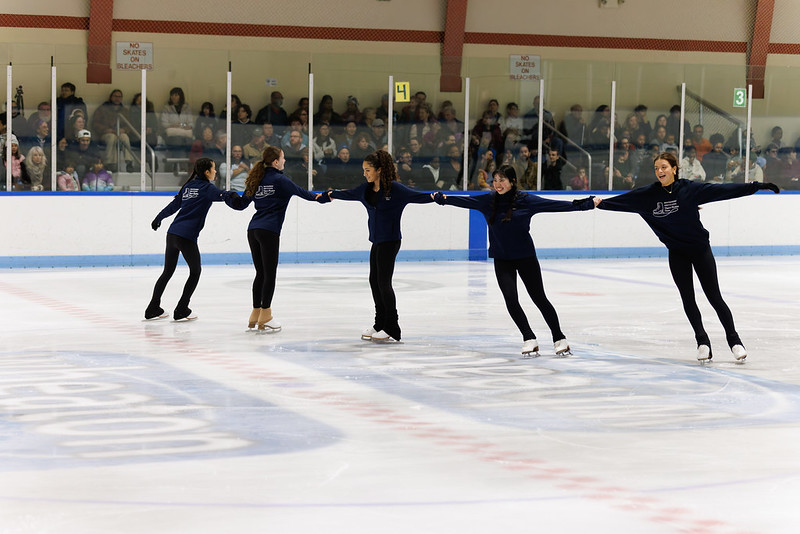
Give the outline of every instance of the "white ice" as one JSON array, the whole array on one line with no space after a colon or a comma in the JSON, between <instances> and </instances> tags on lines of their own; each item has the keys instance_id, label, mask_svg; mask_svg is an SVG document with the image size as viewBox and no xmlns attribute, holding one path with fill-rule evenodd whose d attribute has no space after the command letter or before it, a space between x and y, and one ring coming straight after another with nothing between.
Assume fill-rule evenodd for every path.
<instances>
[{"instance_id":1,"label":"white ice","mask_svg":"<svg viewBox=\"0 0 800 534\"><path fill-rule=\"evenodd\" d=\"M403 343L380 345L360 340L360 332L373 321L366 264L281 264L273 309L284 330L270 336L246 332L253 270L248 266L206 266L191 305L200 319L186 323L141 321L159 267L57 270L6 270L0 281L0 533L14 533L238 533L695 533L699 534L796 533L800 528L800 257L718 258L721 286L749 355L744 366L734 363L717 318L702 295L698 297L714 351L712 364L697 364L694 340L664 259L542 261L545 284L574 352L569 358L554 358L550 332L520 285L521 299L542 348L539 359L520 358L521 337L506 312L490 262L397 263L395 279ZM171 311L187 274L180 266L165 295L164 307Z\"/></svg>"}]
</instances>

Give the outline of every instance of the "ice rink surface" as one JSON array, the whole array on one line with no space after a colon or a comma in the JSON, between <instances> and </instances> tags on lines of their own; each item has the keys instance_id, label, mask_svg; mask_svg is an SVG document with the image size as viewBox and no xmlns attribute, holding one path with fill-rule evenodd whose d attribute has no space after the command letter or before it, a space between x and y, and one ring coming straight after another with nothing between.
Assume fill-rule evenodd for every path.
<instances>
[{"instance_id":1,"label":"ice rink surface","mask_svg":"<svg viewBox=\"0 0 800 534\"><path fill-rule=\"evenodd\" d=\"M545 285L575 354L555 359L550 333L526 294L521 299L542 348L539 359L520 358L522 339L505 311L490 262L398 263L395 278L403 337L400 344L379 345L359 339L373 317L365 263L281 265L273 310L284 331L266 336L247 332L252 266L206 266L191 306L200 319L189 323L141 320L160 267L3 271L0 286L0 534L255 533L694 533L699 534L798 533L800 518L800 257L718 258L721 286L749 355L744 365L734 364L717 317L701 294L699 300L714 352L713 363L701 367L695 359L695 343L664 259L542 261ZM181 265L167 290L163 305L171 311L188 272Z\"/></svg>"}]
</instances>

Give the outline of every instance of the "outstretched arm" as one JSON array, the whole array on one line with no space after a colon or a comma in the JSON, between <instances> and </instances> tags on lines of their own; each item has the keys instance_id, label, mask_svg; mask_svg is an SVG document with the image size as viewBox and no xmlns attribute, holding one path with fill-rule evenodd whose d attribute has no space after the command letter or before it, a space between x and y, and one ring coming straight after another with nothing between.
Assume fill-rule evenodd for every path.
<instances>
[{"instance_id":1,"label":"outstretched arm","mask_svg":"<svg viewBox=\"0 0 800 534\"><path fill-rule=\"evenodd\" d=\"M475 196L457 195L447 195L441 192L437 192L430 195L437 204L444 205L450 205L463 208L480 210L488 203L484 200L488 195L485 194Z\"/></svg>"},{"instance_id":2,"label":"outstretched arm","mask_svg":"<svg viewBox=\"0 0 800 534\"><path fill-rule=\"evenodd\" d=\"M713 184L707 183L699 184L698 197L698 204L731 199L753 194L759 190L770 190L776 193L780 193L780 188L776 185L772 183L751 182L742 184Z\"/></svg>"}]
</instances>

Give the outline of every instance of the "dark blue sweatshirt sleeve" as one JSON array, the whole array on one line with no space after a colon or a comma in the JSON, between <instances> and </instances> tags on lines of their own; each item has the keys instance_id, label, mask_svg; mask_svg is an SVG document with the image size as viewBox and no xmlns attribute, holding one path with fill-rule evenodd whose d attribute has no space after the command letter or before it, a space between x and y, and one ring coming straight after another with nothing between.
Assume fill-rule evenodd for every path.
<instances>
[{"instance_id":1,"label":"dark blue sweatshirt sleeve","mask_svg":"<svg viewBox=\"0 0 800 534\"><path fill-rule=\"evenodd\" d=\"M360 201L362 197L362 193L366 186L367 182L355 188L347 190L335 190L330 192L329 195L331 199Z\"/></svg>"},{"instance_id":2,"label":"dark blue sweatshirt sleeve","mask_svg":"<svg viewBox=\"0 0 800 534\"><path fill-rule=\"evenodd\" d=\"M253 198L248 196L231 195L225 198L225 203L230 207L235 210L241 211L247 208L253 200Z\"/></svg>"},{"instance_id":3,"label":"dark blue sweatshirt sleeve","mask_svg":"<svg viewBox=\"0 0 800 534\"><path fill-rule=\"evenodd\" d=\"M487 199L490 195L485 194L483 195L470 196L460 195L446 195L444 200L445 204L463 208L472 209L483 211L488 204Z\"/></svg>"},{"instance_id":4,"label":"dark blue sweatshirt sleeve","mask_svg":"<svg viewBox=\"0 0 800 534\"><path fill-rule=\"evenodd\" d=\"M214 184L209 184L206 190L205 194L206 198L207 198L213 202L224 201L229 195L226 194L229 192L217 188Z\"/></svg>"},{"instance_id":5,"label":"dark blue sweatshirt sleeve","mask_svg":"<svg viewBox=\"0 0 800 534\"><path fill-rule=\"evenodd\" d=\"M604 210L635 213L638 213L648 205L643 201L649 186L641 188L638 188L631 191L602 200L597 207Z\"/></svg>"},{"instance_id":6,"label":"dark blue sweatshirt sleeve","mask_svg":"<svg viewBox=\"0 0 800 534\"><path fill-rule=\"evenodd\" d=\"M160 222L164 219L174 214L180 209L181 205L181 200L183 189L181 189L175 196L171 202L163 209L158 214L155 219Z\"/></svg>"},{"instance_id":7,"label":"dark blue sweatshirt sleeve","mask_svg":"<svg viewBox=\"0 0 800 534\"><path fill-rule=\"evenodd\" d=\"M726 184L694 183L697 189L696 196L698 204L737 198L753 194L758 191L759 187L758 183L754 183L732 184L734 183Z\"/></svg>"},{"instance_id":8,"label":"dark blue sweatshirt sleeve","mask_svg":"<svg viewBox=\"0 0 800 534\"><path fill-rule=\"evenodd\" d=\"M539 212L560 212L581 211L593 209L594 205L591 197L577 202L545 199L533 194L526 194L522 199L522 203L526 204L532 211Z\"/></svg>"},{"instance_id":9,"label":"dark blue sweatshirt sleeve","mask_svg":"<svg viewBox=\"0 0 800 534\"><path fill-rule=\"evenodd\" d=\"M400 194L404 203L412 203L421 204L432 203L433 199L429 193L416 191L407 187L402 184L392 184L393 194Z\"/></svg>"},{"instance_id":10,"label":"dark blue sweatshirt sleeve","mask_svg":"<svg viewBox=\"0 0 800 534\"><path fill-rule=\"evenodd\" d=\"M281 191L279 193L288 198L294 195L309 201L316 201L316 194L308 191L288 179L281 179L279 185Z\"/></svg>"}]
</instances>

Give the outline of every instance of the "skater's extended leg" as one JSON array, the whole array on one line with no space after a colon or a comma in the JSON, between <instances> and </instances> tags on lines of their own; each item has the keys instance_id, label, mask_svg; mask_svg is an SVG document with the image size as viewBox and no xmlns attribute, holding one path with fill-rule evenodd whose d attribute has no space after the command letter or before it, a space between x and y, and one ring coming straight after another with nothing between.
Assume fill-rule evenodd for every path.
<instances>
[{"instance_id":1,"label":"skater's extended leg","mask_svg":"<svg viewBox=\"0 0 800 534\"><path fill-rule=\"evenodd\" d=\"M698 345L706 345L710 347L710 340L703 326L700 312L696 302L695 294L693 285L692 264L691 259L686 255L669 250L669 265L672 276L680 295L685 313L694 331L696 339Z\"/></svg>"},{"instance_id":2,"label":"skater's extended leg","mask_svg":"<svg viewBox=\"0 0 800 534\"><path fill-rule=\"evenodd\" d=\"M168 283L175 271L179 255L179 249L174 238L178 237L167 233L164 263L164 267L162 273L156 281L150 302L145 313L146 319L157 317L162 314L164 310L160 307L161 299Z\"/></svg>"},{"instance_id":3,"label":"skater's extended leg","mask_svg":"<svg viewBox=\"0 0 800 534\"><path fill-rule=\"evenodd\" d=\"M257 255L260 261L260 276L256 275L260 284L257 296L256 293L257 289L254 281L254 303L259 302L258 306L254 305L254 308L271 308L276 285L276 279L279 256L279 248L280 238L279 234L267 230L258 229L253 230L258 252L252 254L255 261Z\"/></svg>"},{"instance_id":4,"label":"skater's extended leg","mask_svg":"<svg viewBox=\"0 0 800 534\"><path fill-rule=\"evenodd\" d=\"M382 321L382 330L396 340L400 340L401 334L398 318L396 296L392 286L392 282L396 258L401 246L400 240L378 244L376 250L376 276L375 280L383 314Z\"/></svg>"},{"instance_id":5,"label":"skater's extended leg","mask_svg":"<svg viewBox=\"0 0 800 534\"><path fill-rule=\"evenodd\" d=\"M566 337L561 330L557 312L545 294L540 266L537 257L533 257L519 260L518 268L520 277L522 280L530 297L542 314L545 321L551 331L554 342L564 339Z\"/></svg>"},{"instance_id":6,"label":"skater's extended leg","mask_svg":"<svg viewBox=\"0 0 800 534\"><path fill-rule=\"evenodd\" d=\"M530 326L526 316L519 302L517 288L517 272L514 260L506 260L494 259L494 269L499 287L504 299L506 307L513 321L520 331L524 340L534 339L535 336Z\"/></svg>"},{"instance_id":7,"label":"skater's extended leg","mask_svg":"<svg viewBox=\"0 0 800 534\"><path fill-rule=\"evenodd\" d=\"M174 315L176 319L182 318L188 316L191 311L188 306L192 295L198 284L201 273L201 256L196 242L180 237L176 236L179 241L179 248L189 268L189 276L184 286L182 295L176 307Z\"/></svg>"},{"instance_id":8,"label":"skater's extended leg","mask_svg":"<svg viewBox=\"0 0 800 534\"><path fill-rule=\"evenodd\" d=\"M716 263L712 252L709 247L704 253L695 258L694 267L703 290L711 305L714 309L718 316L726 333L726 337L729 347L742 344L741 340L735 328L733 316L730 309L723 299L719 285Z\"/></svg>"}]
</instances>

